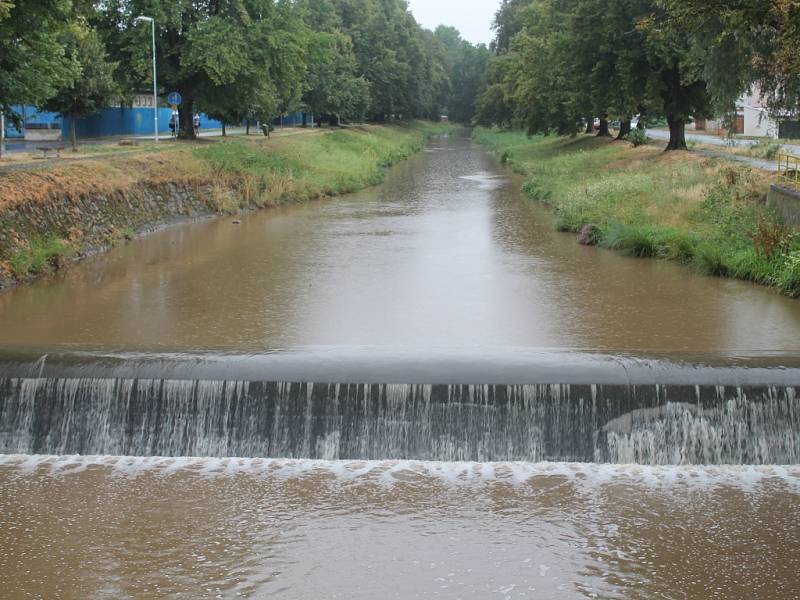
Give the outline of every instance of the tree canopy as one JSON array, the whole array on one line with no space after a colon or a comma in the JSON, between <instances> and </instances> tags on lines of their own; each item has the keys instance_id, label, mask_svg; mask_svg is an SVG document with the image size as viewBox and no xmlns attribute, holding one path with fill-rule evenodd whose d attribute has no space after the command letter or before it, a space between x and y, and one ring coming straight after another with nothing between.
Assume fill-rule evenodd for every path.
<instances>
[{"instance_id":1,"label":"tree canopy","mask_svg":"<svg viewBox=\"0 0 800 600\"><path fill-rule=\"evenodd\" d=\"M764 93L774 114L796 115L800 98L800 3L791 0L502 0L494 21L495 38L490 47L470 44L451 26L428 31L417 23L404 0L111 0L102 2L55 0L0 0L0 110L8 114L11 104L45 106L67 115L85 115L109 103L113 94L122 102L152 85L151 25L136 19L143 15L155 19L159 95L175 90L182 94L181 118L187 124L198 109L227 123L270 119L302 109L330 122L449 116L453 121L523 127L531 132L574 133L600 119L600 135L608 135L608 121L620 120L620 138L627 134L631 117L666 118L672 134L669 149L685 148L684 125L690 119L730 112L740 94L756 86ZM183 127L184 135L194 136L192 127Z\"/></svg>"},{"instance_id":2,"label":"tree canopy","mask_svg":"<svg viewBox=\"0 0 800 600\"><path fill-rule=\"evenodd\" d=\"M451 110L457 120L470 121L489 52L486 48L469 45L454 30L449 38L424 29L415 20L404 0L112 0L101 3L54 0L0 0L0 109L7 113L12 104L30 104L81 117L111 103L112 95L122 102L152 85L151 23L137 19L143 16L154 19L159 96L175 90L182 95L181 121L188 124L197 109L231 124L254 118L266 121L302 109L332 122L423 117L436 119ZM181 129L189 138L195 134L190 126Z\"/></svg>"},{"instance_id":3,"label":"tree canopy","mask_svg":"<svg viewBox=\"0 0 800 600\"><path fill-rule=\"evenodd\" d=\"M621 137L628 133L631 116L666 117L672 135L667 149L685 149L684 126L688 120L728 112L741 94L756 84L766 93L773 108L796 115L800 90L800 61L796 50L800 43L800 4L785 0L741 0L734 3L715 0L504 0L496 15L494 51L478 103L477 119L479 123L521 126L532 132L574 132L600 118L602 135L608 134L607 119L619 119Z\"/></svg>"},{"instance_id":4,"label":"tree canopy","mask_svg":"<svg viewBox=\"0 0 800 600\"><path fill-rule=\"evenodd\" d=\"M55 96L49 99L45 105L47 109L61 114L70 118L70 134L73 150L76 146L75 121L77 117L85 117L98 111L112 101L117 93L117 88L113 75L116 65L108 62L104 47L96 32L86 26L85 22L80 20L70 24L64 31L62 35L66 59L79 67L79 72L70 85L62 87Z\"/></svg>"}]
</instances>

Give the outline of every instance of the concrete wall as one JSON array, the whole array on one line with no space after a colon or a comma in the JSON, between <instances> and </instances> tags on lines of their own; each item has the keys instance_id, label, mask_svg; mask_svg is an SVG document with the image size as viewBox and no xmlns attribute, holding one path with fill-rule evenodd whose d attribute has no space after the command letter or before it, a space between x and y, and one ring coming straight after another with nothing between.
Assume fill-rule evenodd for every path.
<instances>
[{"instance_id":1,"label":"concrete wall","mask_svg":"<svg viewBox=\"0 0 800 600\"><path fill-rule=\"evenodd\" d=\"M784 222L791 227L800 229L800 192L795 192L779 185L772 185L768 197L768 206L774 209Z\"/></svg>"},{"instance_id":2,"label":"concrete wall","mask_svg":"<svg viewBox=\"0 0 800 600\"><path fill-rule=\"evenodd\" d=\"M24 136L25 141L59 141L62 137L62 133L60 129L36 129L26 128Z\"/></svg>"}]
</instances>

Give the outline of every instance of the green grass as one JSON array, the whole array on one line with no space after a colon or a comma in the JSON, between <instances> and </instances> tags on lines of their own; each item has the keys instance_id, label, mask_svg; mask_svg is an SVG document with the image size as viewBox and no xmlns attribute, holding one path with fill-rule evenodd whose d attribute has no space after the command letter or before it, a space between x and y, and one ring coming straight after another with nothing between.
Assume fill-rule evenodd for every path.
<instances>
[{"instance_id":1,"label":"green grass","mask_svg":"<svg viewBox=\"0 0 800 600\"><path fill-rule=\"evenodd\" d=\"M18 279L43 273L47 267L58 267L62 259L70 254L71 250L67 242L56 237L35 238L30 241L27 248L19 250L10 258L9 262L13 275Z\"/></svg>"},{"instance_id":2,"label":"green grass","mask_svg":"<svg viewBox=\"0 0 800 600\"><path fill-rule=\"evenodd\" d=\"M272 139L262 138L248 139L236 138L207 145L194 150L194 157L202 162L222 181L234 184L238 189L240 204L273 205L291 201L301 201L322 196L343 194L381 183L385 175L385 169L420 151L429 136L453 131L452 125L421 122L383 126L356 127L315 134ZM229 201L219 204L222 211L231 211L237 209Z\"/></svg>"},{"instance_id":3,"label":"green grass","mask_svg":"<svg viewBox=\"0 0 800 600\"><path fill-rule=\"evenodd\" d=\"M633 256L674 260L707 275L737 278L775 287L788 296L800 297L800 236L783 226L764 203L771 176L745 166L685 153L665 153L655 148L633 148L628 144L581 135L572 138L529 136L517 131L476 129L474 139L494 152L512 169L528 176L522 190L531 198L549 204L556 213L556 228L562 231L579 232L588 224L592 228L592 243Z\"/></svg>"}]
</instances>

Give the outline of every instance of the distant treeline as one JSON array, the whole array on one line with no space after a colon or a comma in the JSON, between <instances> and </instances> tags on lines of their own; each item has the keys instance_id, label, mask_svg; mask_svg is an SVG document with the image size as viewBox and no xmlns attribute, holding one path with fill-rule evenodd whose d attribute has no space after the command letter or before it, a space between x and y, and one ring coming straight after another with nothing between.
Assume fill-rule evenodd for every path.
<instances>
[{"instance_id":1,"label":"distant treeline","mask_svg":"<svg viewBox=\"0 0 800 600\"><path fill-rule=\"evenodd\" d=\"M455 121L472 121L476 97L491 52L484 46L474 46L463 40L455 29L443 26L431 33L415 21L404 0L108 0L101 2L62 0L0 0L0 109L11 118L10 107L15 104L32 104L73 118L88 115L113 102L152 87L151 23L138 17L154 18L159 95L174 91L182 93L181 120L188 123L198 109L226 123L239 123L247 119L269 121L280 115L304 110L328 121L424 117L435 119L446 113Z\"/></svg>"},{"instance_id":2,"label":"distant treeline","mask_svg":"<svg viewBox=\"0 0 800 600\"><path fill-rule=\"evenodd\" d=\"M757 85L775 115L796 116L800 89L800 1L788 0L504 0L495 20L494 54L478 101L477 120L480 124L522 127L533 133L573 133L583 126L590 132L596 117L600 119L600 135L608 135L608 120L620 120L620 136L628 134L632 116L641 115L641 125L648 118L666 117L671 131L670 149L685 149L684 126L688 119L733 114L737 97Z\"/></svg>"}]
</instances>

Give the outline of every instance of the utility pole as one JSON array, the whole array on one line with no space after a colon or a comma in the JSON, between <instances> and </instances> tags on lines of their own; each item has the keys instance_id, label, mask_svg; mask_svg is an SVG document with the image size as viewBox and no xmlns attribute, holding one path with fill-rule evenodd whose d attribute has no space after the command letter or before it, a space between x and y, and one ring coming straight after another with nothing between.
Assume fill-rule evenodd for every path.
<instances>
[{"instance_id":1,"label":"utility pole","mask_svg":"<svg viewBox=\"0 0 800 600\"><path fill-rule=\"evenodd\" d=\"M153 101L154 123L154 136L155 142L159 142L158 115L157 79L156 54L155 29L155 22L152 17L140 16L134 20L138 22L147 22L151 23L152 31L152 56L153 78Z\"/></svg>"}]
</instances>

